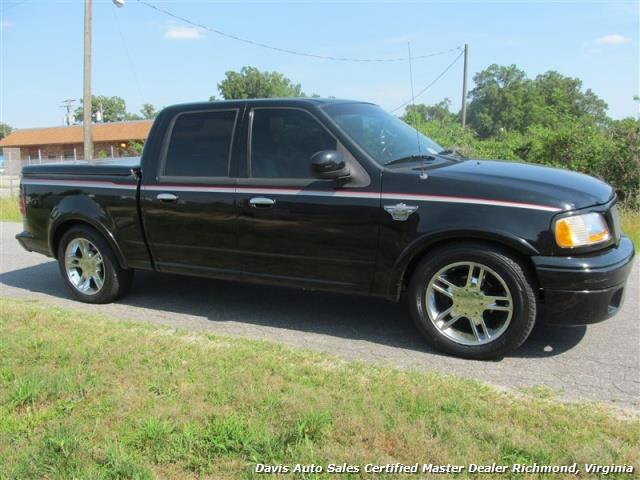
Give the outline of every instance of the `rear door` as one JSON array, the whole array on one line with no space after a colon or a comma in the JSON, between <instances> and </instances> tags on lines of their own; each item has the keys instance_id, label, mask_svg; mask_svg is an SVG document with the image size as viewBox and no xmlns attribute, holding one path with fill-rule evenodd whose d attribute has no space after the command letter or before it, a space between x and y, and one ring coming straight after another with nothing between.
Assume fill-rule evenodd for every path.
<instances>
[{"instance_id":1,"label":"rear door","mask_svg":"<svg viewBox=\"0 0 640 480\"><path fill-rule=\"evenodd\" d=\"M337 287L361 291L369 291L376 258L380 197L379 187L349 152L312 112L296 107L264 107L253 105L248 116L248 154L245 178L239 178L237 191L239 208L238 231L239 249L243 252L245 275L255 280L266 279L300 286ZM352 173L352 181L343 186L332 180L320 180L310 177L309 168L311 155L321 150L338 150L342 152Z\"/></svg>"},{"instance_id":2,"label":"rear door","mask_svg":"<svg viewBox=\"0 0 640 480\"><path fill-rule=\"evenodd\" d=\"M240 259L237 254L236 228L237 214L235 190L234 158L243 146L237 135L244 108L213 108L208 110L187 111L179 113L172 119L166 134L155 177L145 172L145 180L141 190L141 206L147 237L156 267L160 271L213 276L237 275L240 270Z\"/></svg>"}]
</instances>

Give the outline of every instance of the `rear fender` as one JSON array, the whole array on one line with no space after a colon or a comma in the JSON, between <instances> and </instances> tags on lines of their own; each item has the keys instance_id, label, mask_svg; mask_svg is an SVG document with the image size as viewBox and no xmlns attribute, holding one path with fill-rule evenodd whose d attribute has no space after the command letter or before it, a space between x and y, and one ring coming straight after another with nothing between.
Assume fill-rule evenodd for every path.
<instances>
[{"instance_id":1,"label":"rear fender","mask_svg":"<svg viewBox=\"0 0 640 480\"><path fill-rule=\"evenodd\" d=\"M127 268L127 263L114 234L117 234L117 226L112 217L95 201L88 195L70 195L64 197L51 212L48 235L49 247L54 257L57 258L57 248L62 232L72 225L88 225L98 231L107 241L115 254L119 264L123 268Z\"/></svg>"}]
</instances>

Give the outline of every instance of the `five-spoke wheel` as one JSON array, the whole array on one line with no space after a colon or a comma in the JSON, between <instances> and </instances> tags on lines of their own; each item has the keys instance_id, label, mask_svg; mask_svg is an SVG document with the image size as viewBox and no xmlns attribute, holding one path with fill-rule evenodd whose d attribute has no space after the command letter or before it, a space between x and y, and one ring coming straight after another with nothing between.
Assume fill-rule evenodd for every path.
<instances>
[{"instance_id":1,"label":"five-spoke wheel","mask_svg":"<svg viewBox=\"0 0 640 480\"><path fill-rule=\"evenodd\" d=\"M430 251L415 269L409 289L411 311L414 321L427 340L440 350L460 356L479 359L497 358L520 346L529 335L535 322L537 311L537 299L535 293L535 282L526 265L517 255L499 246L471 242L454 244Z\"/></svg>"},{"instance_id":2,"label":"five-spoke wheel","mask_svg":"<svg viewBox=\"0 0 640 480\"><path fill-rule=\"evenodd\" d=\"M78 225L66 230L62 235L58 244L57 256L60 270L66 285L73 296L78 300L89 303L107 303L117 299L126 292L132 281L133 271L122 267L117 260L110 245L99 232L86 225Z\"/></svg>"},{"instance_id":3,"label":"five-spoke wheel","mask_svg":"<svg viewBox=\"0 0 640 480\"><path fill-rule=\"evenodd\" d=\"M93 295L99 292L103 286L105 278L105 269L102 255L96 246L88 240L84 238L76 238L69 243L66 248L64 258L67 277L72 285L80 292L87 295Z\"/></svg>"},{"instance_id":4,"label":"five-spoke wheel","mask_svg":"<svg viewBox=\"0 0 640 480\"><path fill-rule=\"evenodd\" d=\"M445 336L458 343L465 345L481 345L496 339L508 328L513 312L513 300L509 289L502 277L489 267L475 262L456 262L441 269L432 277L426 289L426 297L427 313L431 321Z\"/></svg>"}]
</instances>

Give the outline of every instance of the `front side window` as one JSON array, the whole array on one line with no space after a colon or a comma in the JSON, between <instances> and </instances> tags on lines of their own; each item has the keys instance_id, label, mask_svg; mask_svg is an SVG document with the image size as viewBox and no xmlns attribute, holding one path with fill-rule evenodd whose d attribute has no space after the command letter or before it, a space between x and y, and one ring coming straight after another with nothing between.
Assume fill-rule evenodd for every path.
<instances>
[{"instance_id":1,"label":"front side window","mask_svg":"<svg viewBox=\"0 0 640 480\"><path fill-rule=\"evenodd\" d=\"M324 110L344 131L378 163L384 164L402 157L424 154L435 154L441 152L443 148L398 118L386 112L376 105L361 103L328 104Z\"/></svg>"},{"instance_id":2,"label":"front side window","mask_svg":"<svg viewBox=\"0 0 640 480\"><path fill-rule=\"evenodd\" d=\"M237 114L237 110L225 110L223 111L216 111L185 113L178 116L173 127L166 157L163 175L168 176L215 177L228 177L232 140Z\"/></svg>"},{"instance_id":3,"label":"front side window","mask_svg":"<svg viewBox=\"0 0 640 480\"><path fill-rule=\"evenodd\" d=\"M263 178L311 178L309 168L311 156L315 153L322 150L337 150L337 142L323 127L318 121L309 114L301 110L291 109L265 109L254 109L251 132L251 153L250 164L252 177Z\"/></svg>"}]
</instances>

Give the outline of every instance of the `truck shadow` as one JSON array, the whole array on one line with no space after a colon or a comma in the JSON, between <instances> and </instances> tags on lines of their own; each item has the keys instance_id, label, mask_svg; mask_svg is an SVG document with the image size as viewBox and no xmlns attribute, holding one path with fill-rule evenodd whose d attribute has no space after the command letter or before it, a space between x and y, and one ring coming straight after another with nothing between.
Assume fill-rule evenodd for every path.
<instances>
[{"instance_id":1,"label":"truck shadow","mask_svg":"<svg viewBox=\"0 0 640 480\"><path fill-rule=\"evenodd\" d=\"M388 346L437 354L422 338L410 319L406 305L372 297L295 290L295 289L145 272L137 272L131 293L117 303L128 306L203 317L212 322L233 322L274 328L286 330L314 333L354 340L366 341ZM528 358L555 356L570 349L581 341L586 332L586 327L567 328L537 325L526 343L510 356ZM50 262L0 274L0 283L17 288L61 298L70 299L69 294L60 280L57 263ZM136 318L133 311L130 318Z\"/></svg>"}]
</instances>

